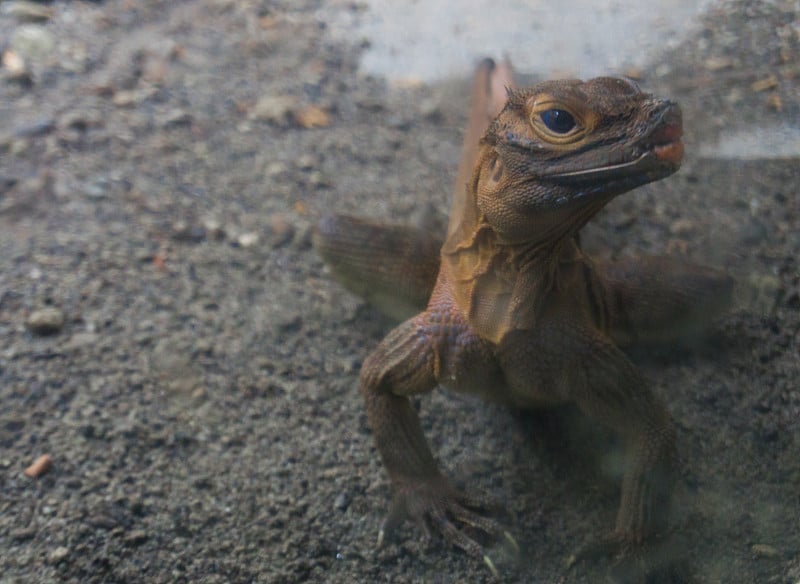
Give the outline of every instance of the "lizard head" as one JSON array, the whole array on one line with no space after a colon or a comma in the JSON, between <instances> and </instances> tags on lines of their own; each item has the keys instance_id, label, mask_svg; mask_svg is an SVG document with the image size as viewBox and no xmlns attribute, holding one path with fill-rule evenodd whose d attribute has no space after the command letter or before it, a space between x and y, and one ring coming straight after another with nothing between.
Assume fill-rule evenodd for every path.
<instances>
[{"instance_id":1,"label":"lizard head","mask_svg":"<svg viewBox=\"0 0 800 584\"><path fill-rule=\"evenodd\" d=\"M485 134L470 188L477 209L502 240L510 243L553 241L575 232L615 196L644 184L666 177L678 169L683 155L681 112L676 103L641 92L635 84L625 79L602 77L583 82L576 80L547 81L527 89L509 91L506 106L492 123Z\"/></svg>"}]
</instances>

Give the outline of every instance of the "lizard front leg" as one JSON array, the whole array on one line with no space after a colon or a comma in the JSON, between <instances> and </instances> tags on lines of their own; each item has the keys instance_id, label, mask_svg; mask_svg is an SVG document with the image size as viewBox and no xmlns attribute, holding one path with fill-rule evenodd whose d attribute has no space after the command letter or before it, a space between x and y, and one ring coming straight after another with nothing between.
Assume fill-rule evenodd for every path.
<instances>
[{"instance_id":1,"label":"lizard front leg","mask_svg":"<svg viewBox=\"0 0 800 584\"><path fill-rule=\"evenodd\" d=\"M506 335L500 344L498 354L507 382L518 397L529 395L532 401L572 402L577 404L584 414L613 430L625 440L625 451L620 504L614 528L600 549L611 551L641 560L641 551L666 532L676 464L674 425L664 403L651 391L640 372L607 337L589 326L562 313L546 319L535 331L515 331ZM664 566L652 566L644 571L663 572Z\"/></svg>"},{"instance_id":2,"label":"lizard front leg","mask_svg":"<svg viewBox=\"0 0 800 584\"><path fill-rule=\"evenodd\" d=\"M462 493L452 486L439 470L428 446L417 415L407 396L432 390L449 367L448 358L437 341L448 336L441 321L431 322L431 315L426 312L400 325L389 334L365 361L360 378L360 387L375 442L392 482L393 497L389 512L379 531L379 545L407 517L412 518L426 534L433 530L472 556L482 559L494 573L494 565L483 546L467 534L477 531L494 540L504 536L516 545L496 521L481 514L489 502L486 498ZM466 356L471 348L461 346Z\"/></svg>"}]
</instances>

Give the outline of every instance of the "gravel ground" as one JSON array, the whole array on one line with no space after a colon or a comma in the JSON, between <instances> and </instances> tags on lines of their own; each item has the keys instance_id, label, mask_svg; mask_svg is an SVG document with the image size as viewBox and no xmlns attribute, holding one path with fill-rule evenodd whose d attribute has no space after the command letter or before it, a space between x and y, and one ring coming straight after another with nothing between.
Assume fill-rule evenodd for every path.
<instances>
[{"instance_id":1,"label":"gravel ground","mask_svg":"<svg viewBox=\"0 0 800 584\"><path fill-rule=\"evenodd\" d=\"M389 485L374 448L356 386L360 362L392 324L340 288L310 247L309 226L324 212L339 211L412 222L429 206L444 212L459 151L468 81L397 87L358 73L359 46L332 39L325 16L359 5L315 0L214 0L21 3L0 0L0 501L0 582L489 582L483 566L408 526L397 543L374 550L377 528L388 503ZM716 142L728 129L765 128L800 119L800 5L795 1L736 1L713 10L693 37L640 72L643 85L681 102L687 127L687 162L679 174L616 200L585 232L585 245L601 256L664 252L727 267L738 279L737 307L705 337L676 347L635 349L632 354L677 419L682 467L676 518L699 582L800 583L800 204L798 158L748 160L700 158L699 144ZM515 416L503 409L437 391L420 401L426 432L447 472L505 501L505 522L524 548L521 562L504 574L509 582L596 582L592 567L566 568L569 555L610 528L619 489L600 472L606 451L571 414Z\"/></svg>"}]
</instances>

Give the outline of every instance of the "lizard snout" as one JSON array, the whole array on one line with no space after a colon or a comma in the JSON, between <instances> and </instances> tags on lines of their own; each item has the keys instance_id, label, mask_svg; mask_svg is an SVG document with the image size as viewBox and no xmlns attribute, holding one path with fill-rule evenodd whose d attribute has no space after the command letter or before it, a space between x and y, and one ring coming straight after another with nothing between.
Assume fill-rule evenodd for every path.
<instances>
[{"instance_id":1,"label":"lizard snout","mask_svg":"<svg viewBox=\"0 0 800 584\"><path fill-rule=\"evenodd\" d=\"M659 160L677 165L682 161L684 153L684 146L681 139L683 134L682 123L682 114L680 108L676 103L669 101L663 101L661 106L655 113L656 118L655 127L648 140L652 144L655 157Z\"/></svg>"}]
</instances>

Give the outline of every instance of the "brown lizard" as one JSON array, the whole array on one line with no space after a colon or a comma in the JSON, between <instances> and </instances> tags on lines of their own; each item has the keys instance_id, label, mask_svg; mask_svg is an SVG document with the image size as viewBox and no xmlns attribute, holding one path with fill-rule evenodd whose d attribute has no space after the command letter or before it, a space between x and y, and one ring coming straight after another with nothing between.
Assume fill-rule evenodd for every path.
<instances>
[{"instance_id":1,"label":"brown lizard","mask_svg":"<svg viewBox=\"0 0 800 584\"><path fill-rule=\"evenodd\" d=\"M617 432L625 440L626 452L620 504L613 532L604 540L623 555L666 533L675 469L674 424L666 407L618 346L641 339L664 340L707 323L729 304L733 282L725 273L661 256L602 263L590 260L579 246L578 230L615 196L676 172L683 157L681 110L675 103L649 96L628 80L613 78L549 81L521 90L509 89L503 108L487 128L488 113L499 111L497 85L512 85L510 68L485 62L476 77L477 104L473 109L456 193L445 242L421 229L383 225L339 215L322 219L313 238L316 247L346 283L395 316L421 310L394 329L364 361L359 384L376 444L393 484L393 501L379 533L380 542L407 516L495 568L475 530L495 539L505 535L499 523L485 515L484 500L457 491L438 469L408 397L442 386L525 409L574 402L586 415ZM479 142L473 135L486 128Z\"/></svg>"}]
</instances>

